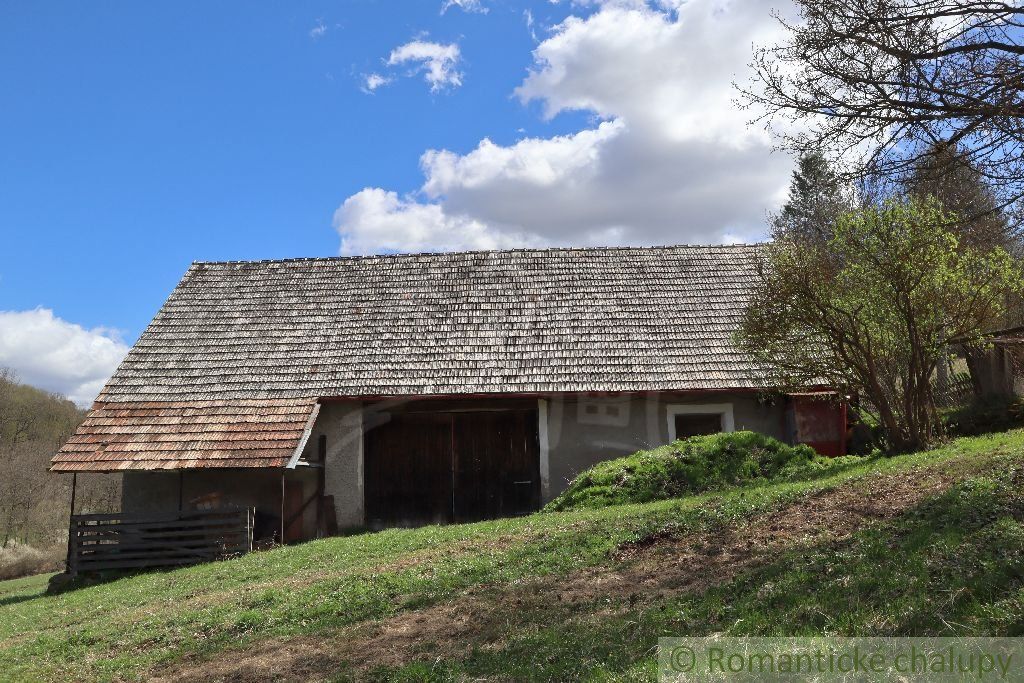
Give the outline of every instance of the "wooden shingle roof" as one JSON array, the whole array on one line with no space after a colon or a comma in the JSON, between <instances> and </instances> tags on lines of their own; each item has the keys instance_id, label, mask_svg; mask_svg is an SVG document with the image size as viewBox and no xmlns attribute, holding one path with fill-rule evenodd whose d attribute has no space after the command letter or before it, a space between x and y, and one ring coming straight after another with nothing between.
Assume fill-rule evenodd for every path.
<instances>
[{"instance_id":1,"label":"wooden shingle roof","mask_svg":"<svg viewBox=\"0 0 1024 683\"><path fill-rule=\"evenodd\" d=\"M755 386L759 370L732 346L731 337L748 297L757 246L738 246L527 250L270 261L194 263L99 396L101 401L162 401L520 392L720 389Z\"/></svg>"},{"instance_id":2,"label":"wooden shingle roof","mask_svg":"<svg viewBox=\"0 0 1024 683\"><path fill-rule=\"evenodd\" d=\"M52 460L51 470L60 472L181 469L186 468L240 468L285 466L303 443L316 409L316 399L292 399L252 400L237 399L229 401L139 402L96 403L85 420Z\"/></svg>"},{"instance_id":3,"label":"wooden shingle roof","mask_svg":"<svg viewBox=\"0 0 1024 683\"><path fill-rule=\"evenodd\" d=\"M759 247L747 245L525 250L243 262L201 262L193 264L103 390L87 420L55 458L52 469L66 471L283 466L302 440L303 425L314 416L319 398L471 394L739 389L760 387L763 373L730 341L749 296Z\"/></svg>"}]
</instances>

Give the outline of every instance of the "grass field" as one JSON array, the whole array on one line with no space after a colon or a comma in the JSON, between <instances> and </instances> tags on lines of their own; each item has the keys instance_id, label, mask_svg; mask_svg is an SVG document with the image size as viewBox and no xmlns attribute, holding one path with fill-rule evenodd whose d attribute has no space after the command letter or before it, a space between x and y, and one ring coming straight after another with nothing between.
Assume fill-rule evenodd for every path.
<instances>
[{"instance_id":1,"label":"grass field","mask_svg":"<svg viewBox=\"0 0 1024 683\"><path fill-rule=\"evenodd\" d=\"M1024 635L1024 430L959 440L931 452L854 464L835 472L780 484L741 488L676 500L566 512L541 513L524 518L334 538L187 569L139 575L54 596L43 595L46 576L0 583L0 680L101 680L165 678L169 680L267 680L275 677L332 680L590 679L647 680L655 676L653 645L661 635L739 634L932 635Z\"/></svg>"}]
</instances>

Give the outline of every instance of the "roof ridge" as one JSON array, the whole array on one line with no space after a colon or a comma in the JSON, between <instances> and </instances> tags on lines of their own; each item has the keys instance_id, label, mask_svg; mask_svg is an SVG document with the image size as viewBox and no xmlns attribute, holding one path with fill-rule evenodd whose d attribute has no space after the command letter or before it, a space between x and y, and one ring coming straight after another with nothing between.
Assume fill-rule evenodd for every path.
<instances>
[{"instance_id":1,"label":"roof ridge","mask_svg":"<svg viewBox=\"0 0 1024 683\"><path fill-rule=\"evenodd\" d=\"M682 244L643 246L603 246L581 247L551 247L475 250L391 253L343 256L295 257L274 259L230 260L193 261L191 265L216 265L313 262L353 261L377 259L406 258L433 256L455 256L489 254L546 253L575 251L584 252L623 251L648 252L678 249L728 249L758 247L766 242L751 242L749 243L715 244Z\"/></svg>"}]
</instances>

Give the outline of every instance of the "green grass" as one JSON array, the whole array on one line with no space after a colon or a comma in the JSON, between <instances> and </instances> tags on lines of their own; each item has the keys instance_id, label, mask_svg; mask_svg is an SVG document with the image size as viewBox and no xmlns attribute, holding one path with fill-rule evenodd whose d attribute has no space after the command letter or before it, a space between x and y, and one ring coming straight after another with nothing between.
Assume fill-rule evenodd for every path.
<instances>
[{"instance_id":1,"label":"green grass","mask_svg":"<svg viewBox=\"0 0 1024 683\"><path fill-rule=\"evenodd\" d=\"M23 596L36 596L47 587L50 578L54 574L41 574L4 581L0 581L0 605L7 604Z\"/></svg>"},{"instance_id":2,"label":"green grass","mask_svg":"<svg viewBox=\"0 0 1024 683\"><path fill-rule=\"evenodd\" d=\"M634 605L603 600L566 604L540 596L496 617L500 644L474 647L462 657L429 657L430 663L375 671L374 677L390 680L453 679L471 677L563 679L584 678L650 679L654 670L651 647L659 634L698 634L722 631L739 634L839 633L850 634L1021 634L1024 543L1020 494L1024 461L1024 430L963 440L926 453L863 462L838 471L814 472L796 480L726 490L712 495L567 512L549 512L515 519L334 538L181 570L145 574L52 596L44 595L45 576L0 583L0 680L103 680L140 677L187 657L211 657L229 648L253 647L270 638L334 633L347 626L450 601L471 589L478 596L498 595L534 577L556 578L584 568L609 565L618 546L659 533L708 530L757 516L815 492L886 472L912 477L929 468L955 468L961 479L953 490L888 523L869 528L847 542L799 549L702 593Z\"/></svg>"},{"instance_id":3,"label":"green grass","mask_svg":"<svg viewBox=\"0 0 1024 683\"><path fill-rule=\"evenodd\" d=\"M864 530L847 543L821 545L787 553L770 564L703 593L661 602L653 607L612 610L608 604L562 606L560 615L540 604L518 611L511 638L497 648L477 648L463 660L412 664L396 669L378 669L374 675L383 680L452 680L500 677L564 680L581 678L602 680L655 679L656 673L652 650L661 636L724 634L770 636L815 635L866 636L936 635L943 636L1024 635L1024 497L1021 492L1024 471L968 479L947 493L919 507L904 519Z\"/></svg>"},{"instance_id":4,"label":"green grass","mask_svg":"<svg viewBox=\"0 0 1024 683\"><path fill-rule=\"evenodd\" d=\"M751 431L734 432L690 437L657 448L602 462L577 476L564 491L544 508L550 511L569 510L648 502L685 496L737 485L783 481L817 472L822 473L855 465L861 458L849 457L831 459L819 456L807 445L790 446L770 437Z\"/></svg>"}]
</instances>

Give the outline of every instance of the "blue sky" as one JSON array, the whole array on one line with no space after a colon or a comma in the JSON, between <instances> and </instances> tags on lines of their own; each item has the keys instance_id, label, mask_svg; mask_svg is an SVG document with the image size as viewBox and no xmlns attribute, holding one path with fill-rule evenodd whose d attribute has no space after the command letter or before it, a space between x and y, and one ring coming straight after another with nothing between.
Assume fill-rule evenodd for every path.
<instances>
[{"instance_id":1,"label":"blue sky","mask_svg":"<svg viewBox=\"0 0 1024 683\"><path fill-rule=\"evenodd\" d=\"M741 76L751 44L775 30L764 3L733 1L568 3L465 0L444 10L442 0L354 1L327 3L3 3L0 7L0 226L0 361L25 380L88 403L192 261L543 245L713 242L760 237L765 213L776 206L787 181L790 161L772 154L763 133L747 131L732 102L731 80Z\"/></svg>"}]
</instances>

